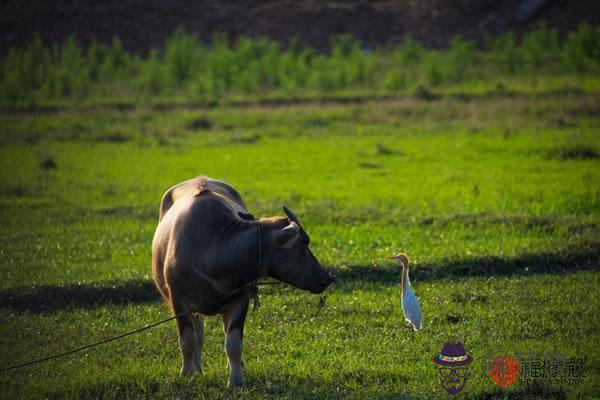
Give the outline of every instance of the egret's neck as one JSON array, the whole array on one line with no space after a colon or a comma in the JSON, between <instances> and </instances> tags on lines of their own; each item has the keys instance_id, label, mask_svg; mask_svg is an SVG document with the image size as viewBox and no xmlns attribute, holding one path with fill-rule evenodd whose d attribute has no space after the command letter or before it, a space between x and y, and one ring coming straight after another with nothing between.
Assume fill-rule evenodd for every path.
<instances>
[{"instance_id":1,"label":"egret's neck","mask_svg":"<svg viewBox=\"0 0 600 400\"><path fill-rule=\"evenodd\" d=\"M408 272L409 272L409 268L408 266L403 264L402 274L401 281L401 286L402 296L404 296L407 290L407 286L409 281Z\"/></svg>"}]
</instances>

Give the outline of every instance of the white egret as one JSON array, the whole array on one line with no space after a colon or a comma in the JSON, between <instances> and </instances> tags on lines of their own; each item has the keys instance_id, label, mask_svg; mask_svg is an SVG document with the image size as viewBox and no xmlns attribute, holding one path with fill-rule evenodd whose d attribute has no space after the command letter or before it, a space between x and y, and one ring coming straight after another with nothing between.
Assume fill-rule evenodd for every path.
<instances>
[{"instance_id":1,"label":"white egret","mask_svg":"<svg viewBox=\"0 0 600 400\"><path fill-rule=\"evenodd\" d=\"M405 254L401 253L387 258L391 259L395 259L400 261L402 265L401 292L401 304L406 320L411 323L412 326L415 331L422 329L422 316L419 302L414 293L411 287L409 277L409 259Z\"/></svg>"}]
</instances>

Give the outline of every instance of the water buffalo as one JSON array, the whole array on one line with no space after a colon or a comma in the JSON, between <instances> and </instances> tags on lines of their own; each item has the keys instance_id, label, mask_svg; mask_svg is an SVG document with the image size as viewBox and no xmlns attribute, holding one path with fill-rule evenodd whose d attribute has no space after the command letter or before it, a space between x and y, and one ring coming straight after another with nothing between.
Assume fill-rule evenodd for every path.
<instances>
[{"instance_id":1,"label":"water buffalo","mask_svg":"<svg viewBox=\"0 0 600 400\"><path fill-rule=\"evenodd\" d=\"M244 286L260 278L268 276L313 293L323 292L334 279L320 264L309 249L309 237L294 214L284 206L287 217L273 217L254 220L247 212L245 204L237 191L227 183L206 177L197 177L174 186L165 193L161 201L159 222L152 243L152 270L156 286L175 314L189 313L176 317L182 360L181 374L188 375L201 370L201 356L204 334L203 316L221 314L225 336L225 346L230 371L229 386L244 385L241 357L244 325L252 288Z\"/></svg>"}]
</instances>

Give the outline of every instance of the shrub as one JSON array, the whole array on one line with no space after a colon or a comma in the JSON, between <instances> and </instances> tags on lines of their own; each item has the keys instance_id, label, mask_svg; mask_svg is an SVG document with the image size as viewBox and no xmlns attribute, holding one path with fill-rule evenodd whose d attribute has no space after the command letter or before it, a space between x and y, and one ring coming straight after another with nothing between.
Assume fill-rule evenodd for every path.
<instances>
[{"instance_id":1,"label":"shrub","mask_svg":"<svg viewBox=\"0 0 600 400\"><path fill-rule=\"evenodd\" d=\"M172 37L167 40L166 45L166 54L165 61L168 77L172 85L179 87L188 81L191 77L195 66L197 66L200 56L200 47L195 38L186 34L180 29L175 31Z\"/></svg>"},{"instance_id":2,"label":"shrub","mask_svg":"<svg viewBox=\"0 0 600 400\"><path fill-rule=\"evenodd\" d=\"M401 59L403 63L408 66L412 66L417 64L421 62L423 57L424 51L420 43L415 41L410 33L408 33L404 36L402 44L400 48Z\"/></svg>"},{"instance_id":3,"label":"shrub","mask_svg":"<svg viewBox=\"0 0 600 400\"><path fill-rule=\"evenodd\" d=\"M575 31L569 33L565 42L562 57L563 64L567 70L574 71L584 71L597 69L600 62L600 27L592 27L584 23Z\"/></svg>"},{"instance_id":4,"label":"shrub","mask_svg":"<svg viewBox=\"0 0 600 400\"><path fill-rule=\"evenodd\" d=\"M2 77L0 86L3 95L6 99L11 101L26 100L33 101L36 92L43 86L49 75L52 60L50 51L44 47L39 35L35 34L31 42L22 49L11 49L4 61L1 69Z\"/></svg>"},{"instance_id":5,"label":"shrub","mask_svg":"<svg viewBox=\"0 0 600 400\"><path fill-rule=\"evenodd\" d=\"M387 72L383 81L383 85L385 89L393 91L401 90L406 88L407 86L408 79L405 73L404 73L398 68L393 68Z\"/></svg>"},{"instance_id":6,"label":"shrub","mask_svg":"<svg viewBox=\"0 0 600 400\"><path fill-rule=\"evenodd\" d=\"M124 49L121 41L118 37L114 37L110 45L99 43L93 41L88 49L86 63L90 80L107 81L115 81L121 79L125 79L129 77L129 71L132 67L133 59Z\"/></svg>"},{"instance_id":7,"label":"shrub","mask_svg":"<svg viewBox=\"0 0 600 400\"><path fill-rule=\"evenodd\" d=\"M464 81L469 75L469 71L476 62L476 56L475 45L470 41L463 41L459 36L452 38L450 47L448 51L446 67L447 69L447 74L449 78L455 81Z\"/></svg>"},{"instance_id":8,"label":"shrub","mask_svg":"<svg viewBox=\"0 0 600 400\"><path fill-rule=\"evenodd\" d=\"M52 69L51 78L54 82L50 84L50 93L53 97L70 96L82 97L87 94L90 84L89 77L87 71L85 58L83 56L77 40L74 36L71 36L61 49L58 61Z\"/></svg>"},{"instance_id":9,"label":"shrub","mask_svg":"<svg viewBox=\"0 0 600 400\"><path fill-rule=\"evenodd\" d=\"M517 72L522 64L522 55L521 50L517 45L516 36L514 32L510 31L494 38L490 37L487 38L488 59L504 73L513 74Z\"/></svg>"},{"instance_id":10,"label":"shrub","mask_svg":"<svg viewBox=\"0 0 600 400\"><path fill-rule=\"evenodd\" d=\"M149 54L147 61L143 63L140 76L140 83L142 88L150 94L157 95L164 91L166 85L165 70L163 62L160 58L157 50L152 49Z\"/></svg>"},{"instance_id":11,"label":"shrub","mask_svg":"<svg viewBox=\"0 0 600 400\"><path fill-rule=\"evenodd\" d=\"M523 37L522 44L523 60L531 67L538 68L548 61L558 56L559 52L558 32L554 29L549 29L543 22L538 25L537 29L527 32Z\"/></svg>"},{"instance_id":12,"label":"shrub","mask_svg":"<svg viewBox=\"0 0 600 400\"><path fill-rule=\"evenodd\" d=\"M425 71L426 77L427 82L432 86L437 86L441 84L443 80L443 76L439 64L439 54L431 52L426 59Z\"/></svg>"}]
</instances>

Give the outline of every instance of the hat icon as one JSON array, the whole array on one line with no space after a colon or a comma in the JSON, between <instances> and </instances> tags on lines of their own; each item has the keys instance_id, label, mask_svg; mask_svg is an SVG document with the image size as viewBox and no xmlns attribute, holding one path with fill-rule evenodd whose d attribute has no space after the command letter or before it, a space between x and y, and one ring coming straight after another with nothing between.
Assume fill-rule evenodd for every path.
<instances>
[{"instance_id":1,"label":"hat icon","mask_svg":"<svg viewBox=\"0 0 600 400\"><path fill-rule=\"evenodd\" d=\"M438 364L443 366L454 367L462 366L470 364L473 360L471 356L467 355L462 343L458 343L454 344L450 343L445 343L442 350L440 354L436 355L433 359L434 362Z\"/></svg>"}]
</instances>

